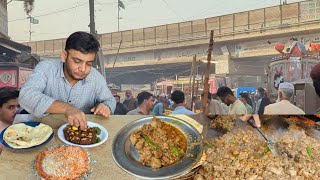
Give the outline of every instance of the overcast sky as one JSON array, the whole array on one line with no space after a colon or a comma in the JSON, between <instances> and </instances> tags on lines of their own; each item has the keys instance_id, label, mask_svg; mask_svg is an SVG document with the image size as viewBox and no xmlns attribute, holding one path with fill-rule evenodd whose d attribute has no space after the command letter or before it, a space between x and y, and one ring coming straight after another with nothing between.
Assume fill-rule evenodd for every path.
<instances>
[{"instance_id":1,"label":"overcast sky","mask_svg":"<svg viewBox=\"0 0 320 180\"><path fill-rule=\"evenodd\" d=\"M153 26L158 25L191 20L227 14L276 5L280 4L280 0L122 0L125 6L125 10L120 10L120 30L126 30ZM35 0L35 7L31 15L36 17L39 20L39 24L32 25L32 40L43 40L50 39L65 38L75 31L89 31L89 0ZM8 6L9 32L9 36L14 40L20 42L26 42L29 38L29 21L23 9L23 3L18 1L12 1ZM99 33L105 33L117 31L117 0L95 0L95 6L96 28ZM297 2L303 0L287 0L288 3Z\"/></svg>"}]
</instances>

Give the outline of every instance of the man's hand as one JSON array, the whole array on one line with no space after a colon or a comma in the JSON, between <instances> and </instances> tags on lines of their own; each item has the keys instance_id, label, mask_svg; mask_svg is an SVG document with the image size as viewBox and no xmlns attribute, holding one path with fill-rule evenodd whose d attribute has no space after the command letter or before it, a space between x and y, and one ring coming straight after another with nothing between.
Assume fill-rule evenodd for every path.
<instances>
[{"instance_id":1,"label":"man's hand","mask_svg":"<svg viewBox=\"0 0 320 180\"><path fill-rule=\"evenodd\" d=\"M261 122L258 114L252 114L254 115L250 114L245 115L241 116L240 115L240 119L243 121L248 121L252 116L255 122L255 124L257 127L261 127Z\"/></svg>"},{"instance_id":2,"label":"man's hand","mask_svg":"<svg viewBox=\"0 0 320 180\"><path fill-rule=\"evenodd\" d=\"M65 114L66 118L67 118L70 125L79 127L80 125L80 129L85 131L87 128L87 121L84 112L83 112L78 109L74 107L70 107L66 109Z\"/></svg>"},{"instance_id":3,"label":"man's hand","mask_svg":"<svg viewBox=\"0 0 320 180\"><path fill-rule=\"evenodd\" d=\"M96 115L99 115L107 118L108 117L111 115L111 111L109 107L106 105L102 103L101 103L97 106L92 108L91 111L92 112Z\"/></svg>"}]
</instances>

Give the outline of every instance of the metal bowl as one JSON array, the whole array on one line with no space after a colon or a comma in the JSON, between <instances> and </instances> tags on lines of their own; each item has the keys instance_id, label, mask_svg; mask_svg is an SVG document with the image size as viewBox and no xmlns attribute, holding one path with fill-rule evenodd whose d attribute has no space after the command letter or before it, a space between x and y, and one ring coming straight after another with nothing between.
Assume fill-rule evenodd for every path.
<instances>
[{"instance_id":1,"label":"metal bowl","mask_svg":"<svg viewBox=\"0 0 320 180\"><path fill-rule=\"evenodd\" d=\"M142 165L139 161L139 156L138 152L130 142L130 134L134 131L141 128L145 124L150 123L153 117L146 117L132 122L128 124L119 131L116 135L113 141L112 146L112 153L113 159L118 166L130 174L140 178L151 179L167 179L180 176L185 174L189 172L197 163L200 159L203 151L201 134L189 123L180 119L174 117L156 116L162 121L167 122L176 127L187 137L187 154L192 154L193 157L188 157L184 156L181 160L171 165L157 169L153 169L149 167Z\"/></svg>"}]
</instances>

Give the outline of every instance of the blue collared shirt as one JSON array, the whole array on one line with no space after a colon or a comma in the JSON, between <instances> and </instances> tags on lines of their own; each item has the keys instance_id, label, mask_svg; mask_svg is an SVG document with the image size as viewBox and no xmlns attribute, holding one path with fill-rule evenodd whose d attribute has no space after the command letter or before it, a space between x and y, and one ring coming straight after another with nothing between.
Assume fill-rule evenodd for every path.
<instances>
[{"instance_id":1,"label":"blue collared shirt","mask_svg":"<svg viewBox=\"0 0 320 180\"><path fill-rule=\"evenodd\" d=\"M110 91L104 78L95 68L91 68L91 70L87 77L79 81L73 86L68 82L64 75L63 68L63 62L61 61L52 60L48 61L47 60L39 63L35 68L22 88L19 95L19 102L22 108L38 117L39 117L45 114L54 101L58 100L72 105L87 114L90 113L91 108L92 108L100 103L103 103L109 106L112 112L114 112L116 106L116 102Z\"/></svg>"},{"instance_id":2,"label":"blue collared shirt","mask_svg":"<svg viewBox=\"0 0 320 180\"><path fill-rule=\"evenodd\" d=\"M181 114L190 115L194 115L195 113L187 109L183 106L179 106L177 107L176 107L174 111L173 110L172 114Z\"/></svg>"},{"instance_id":3,"label":"blue collared shirt","mask_svg":"<svg viewBox=\"0 0 320 180\"><path fill-rule=\"evenodd\" d=\"M157 104L156 104L153 109L152 112L153 115L163 115L164 111L164 107L162 102L161 102Z\"/></svg>"}]
</instances>

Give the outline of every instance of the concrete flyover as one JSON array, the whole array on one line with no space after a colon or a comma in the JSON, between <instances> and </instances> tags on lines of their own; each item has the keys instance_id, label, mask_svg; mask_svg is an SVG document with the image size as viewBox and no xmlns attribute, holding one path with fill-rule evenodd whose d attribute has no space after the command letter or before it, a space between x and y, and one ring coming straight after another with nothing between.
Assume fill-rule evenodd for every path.
<instances>
[{"instance_id":1,"label":"concrete flyover","mask_svg":"<svg viewBox=\"0 0 320 180\"><path fill-rule=\"evenodd\" d=\"M113 65L116 58L117 60L113 72L121 71L121 68L130 69L129 72L135 72L136 67L154 65L155 68L163 66L166 67L172 63L183 63L184 66L190 66L184 63L191 63L193 55L197 55L197 60L205 60L207 51L210 31L214 29L214 42L213 59L218 62L212 73L223 75L230 76L234 86L250 85L259 86L264 86L265 74L265 69L271 61L272 57L279 56L278 52L274 48L275 43L280 42L284 43L287 49L290 47L292 42L290 39L294 38L304 43L307 47L312 42L320 42L320 0L315 1L308 1L264 8L220 16L190 21L118 32L100 34L99 39L104 53L105 61L105 66L108 72ZM59 57L65 43L65 39L55 39L33 42L24 43L31 47L33 52L38 54L43 57L54 58ZM111 80L117 84L128 83L138 83L139 79L135 81L129 82L119 82ZM123 76L131 76L132 74L124 72ZM183 76L191 73L186 72ZM120 48L118 55L117 53L119 46Z\"/></svg>"}]
</instances>

